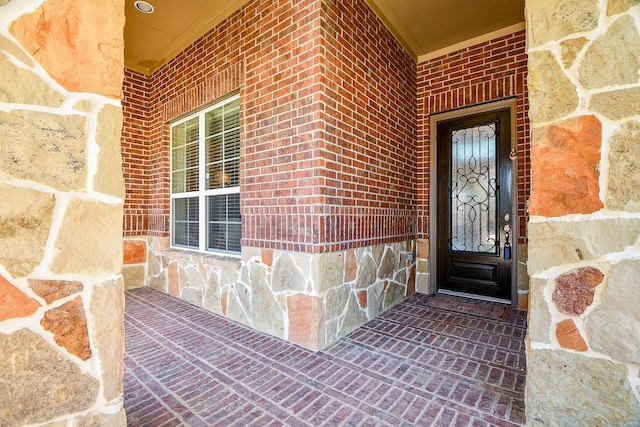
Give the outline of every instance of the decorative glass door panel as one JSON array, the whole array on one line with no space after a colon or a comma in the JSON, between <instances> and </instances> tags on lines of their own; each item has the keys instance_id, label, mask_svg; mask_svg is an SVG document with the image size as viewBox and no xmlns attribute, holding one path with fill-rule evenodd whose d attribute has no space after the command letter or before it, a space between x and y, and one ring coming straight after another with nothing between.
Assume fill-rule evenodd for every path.
<instances>
[{"instance_id":1,"label":"decorative glass door panel","mask_svg":"<svg viewBox=\"0 0 640 427\"><path fill-rule=\"evenodd\" d=\"M450 174L451 208L451 227L450 250L456 252L478 252L496 254L498 249L496 244L497 228L497 170L496 147L496 122L477 126L451 130L451 170Z\"/></svg>"}]
</instances>

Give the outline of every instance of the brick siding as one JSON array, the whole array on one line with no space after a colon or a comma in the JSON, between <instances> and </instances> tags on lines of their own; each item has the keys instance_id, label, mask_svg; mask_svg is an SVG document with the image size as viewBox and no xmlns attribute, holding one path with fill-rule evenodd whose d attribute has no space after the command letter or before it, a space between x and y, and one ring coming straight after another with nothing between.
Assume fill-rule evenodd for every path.
<instances>
[{"instance_id":1,"label":"brick siding","mask_svg":"<svg viewBox=\"0 0 640 427\"><path fill-rule=\"evenodd\" d=\"M126 193L124 208L123 227L125 236L147 235L148 231L148 224L147 207L149 199L147 172L149 168L149 158L147 146L148 136L148 96L150 89L149 79L144 75L125 69L122 104L123 110L123 127L121 141L121 147Z\"/></svg>"},{"instance_id":2,"label":"brick siding","mask_svg":"<svg viewBox=\"0 0 640 427\"><path fill-rule=\"evenodd\" d=\"M127 213L146 212L147 235L167 236L169 228L169 121L235 90L240 91L242 113L241 184L243 224L243 245L311 252L322 252L400 240L415 234L414 215L410 213L413 197L410 177L415 167L410 150L415 137L415 65L364 2L274 1L258 0L249 3L148 78L149 103L130 101L125 103L126 118L146 112L148 127L145 143L137 142L146 149L146 188L142 187L143 198L128 192ZM134 87L146 77L127 71L125 87ZM131 235L137 232L135 220L125 219L125 233ZM125 171L134 168L135 163L129 154L125 159ZM134 123L125 123L126 135L133 134ZM123 152L134 146L123 136ZM132 191L138 178L129 173ZM138 95L130 89L126 89L125 98Z\"/></svg>"},{"instance_id":3,"label":"brick siding","mask_svg":"<svg viewBox=\"0 0 640 427\"><path fill-rule=\"evenodd\" d=\"M346 2L332 1L253 0L149 77L127 70L124 87L124 110L123 155L127 194L124 225L125 235L167 236L169 231L170 192L170 121L236 90L240 92L242 133L241 160L241 206L243 218L243 245L247 246L318 253L372 245L427 236L429 153L429 114L512 95L518 99L518 214L524 218L524 202L529 193L529 140L526 116L526 56L524 52L524 31L417 65L362 0Z\"/></svg>"},{"instance_id":4,"label":"brick siding","mask_svg":"<svg viewBox=\"0 0 640 427\"><path fill-rule=\"evenodd\" d=\"M430 115L435 113L511 97L516 97L517 135L517 213L520 220L519 229L519 243L526 242L526 201L530 194L531 185L530 168L530 129L528 115L527 68L527 58L525 44L525 31L521 31L486 42L437 58L418 64L418 142L417 177L419 188L417 197L418 211L418 238L429 238L429 151Z\"/></svg>"},{"instance_id":5,"label":"brick siding","mask_svg":"<svg viewBox=\"0 0 640 427\"><path fill-rule=\"evenodd\" d=\"M416 66L414 60L408 55L365 3L336 1L328 3L324 10L322 30L326 48L326 88L323 99L325 106L325 204L329 210L326 220L328 235L326 241L338 244L332 249L379 244L384 242L412 240L415 236L415 162L414 143L416 139Z\"/></svg>"}]
</instances>

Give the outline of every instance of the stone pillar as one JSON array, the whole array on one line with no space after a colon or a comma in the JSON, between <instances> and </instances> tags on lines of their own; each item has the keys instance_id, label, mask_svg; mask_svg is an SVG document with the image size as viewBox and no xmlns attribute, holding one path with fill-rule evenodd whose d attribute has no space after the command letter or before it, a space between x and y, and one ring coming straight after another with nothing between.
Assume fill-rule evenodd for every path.
<instances>
[{"instance_id":1,"label":"stone pillar","mask_svg":"<svg viewBox=\"0 0 640 427\"><path fill-rule=\"evenodd\" d=\"M123 405L124 298L122 275L122 209L124 193L119 144L122 121L120 97L123 74L123 54L124 0L81 2L73 0L0 0L0 137L0 344L0 424L14 426L28 424L64 426L125 426L126 422Z\"/></svg>"},{"instance_id":2,"label":"stone pillar","mask_svg":"<svg viewBox=\"0 0 640 427\"><path fill-rule=\"evenodd\" d=\"M638 287L640 272L640 134L640 6L638 0L536 0L527 2L526 10L528 30L530 115L532 126L532 189L530 205L528 270L531 276L527 352L526 416L528 425L574 426L579 425L632 426L637 424L640 417L640 294Z\"/></svg>"}]
</instances>

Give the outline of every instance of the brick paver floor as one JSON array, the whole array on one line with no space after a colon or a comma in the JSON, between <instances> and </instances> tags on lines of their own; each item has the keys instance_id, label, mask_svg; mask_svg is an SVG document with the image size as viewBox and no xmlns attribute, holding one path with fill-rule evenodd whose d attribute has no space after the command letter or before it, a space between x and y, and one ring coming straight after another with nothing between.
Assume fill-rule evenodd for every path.
<instances>
[{"instance_id":1,"label":"brick paver floor","mask_svg":"<svg viewBox=\"0 0 640 427\"><path fill-rule=\"evenodd\" d=\"M324 351L313 352L255 331L172 297L147 288L126 291L125 405L130 426L424 426L515 426L524 423L524 402L525 358L524 354L525 312L513 310L506 321L492 320L426 307L423 295L414 295Z\"/></svg>"}]
</instances>

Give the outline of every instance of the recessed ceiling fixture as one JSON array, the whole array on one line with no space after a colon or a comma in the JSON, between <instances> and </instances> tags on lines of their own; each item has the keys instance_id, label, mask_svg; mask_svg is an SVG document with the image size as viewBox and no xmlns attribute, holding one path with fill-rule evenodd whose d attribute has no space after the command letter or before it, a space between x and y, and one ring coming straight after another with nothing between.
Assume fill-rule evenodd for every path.
<instances>
[{"instance_id":1,"label":"recessed ceiling fixture","mask_svg":"<svg viewBox=\"0 0 640 427\"><path fill-rule=\"evenodd\" d=\"M135 1L134 5L136 9L143 13L149 14L154 12L154 7L149 3L145 1L139 0Z\"/></svg>"}]
</instances>

